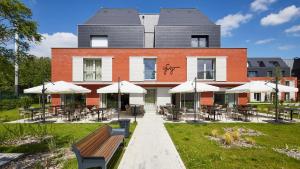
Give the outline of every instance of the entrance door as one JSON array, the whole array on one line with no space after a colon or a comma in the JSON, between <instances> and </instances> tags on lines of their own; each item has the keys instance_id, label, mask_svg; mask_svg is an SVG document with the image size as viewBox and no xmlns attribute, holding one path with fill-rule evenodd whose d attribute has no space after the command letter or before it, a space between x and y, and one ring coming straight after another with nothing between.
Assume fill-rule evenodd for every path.
<instances>
[{"instance_id":1,"label":"entrance door","mask_svg":"<svg viewBox=\"0 0 300 169\"><path fill-rule=\"evenodd\" d=\"M147 90L147 94L145 94L145 108L146 112L149 111L156 111L156 89L145 89Z\"/></svg>"}]
</instances>

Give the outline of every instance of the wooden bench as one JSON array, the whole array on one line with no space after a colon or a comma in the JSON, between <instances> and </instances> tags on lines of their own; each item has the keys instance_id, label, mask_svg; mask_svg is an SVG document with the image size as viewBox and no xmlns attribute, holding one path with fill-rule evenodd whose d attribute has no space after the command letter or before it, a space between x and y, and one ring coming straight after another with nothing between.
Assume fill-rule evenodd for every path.
<instances>
[{"instance_id":1,"label":"wooden bench","mask_svg":"<svg viewBox=\"0 0 300 169\"><path fill-rule=\"evenodd\" d=\"M101 167L102 169L106 169L106 167L113 155L117 150L119 146L124 145L124 140L125 130L123 129L112 129L110 126L106 125L102 127L101 127L78 142L73 145L72 144L72 149L76 155L78 163L78 168L80 169L84 169L94 167Z\"/></svg>"}]
</instances>

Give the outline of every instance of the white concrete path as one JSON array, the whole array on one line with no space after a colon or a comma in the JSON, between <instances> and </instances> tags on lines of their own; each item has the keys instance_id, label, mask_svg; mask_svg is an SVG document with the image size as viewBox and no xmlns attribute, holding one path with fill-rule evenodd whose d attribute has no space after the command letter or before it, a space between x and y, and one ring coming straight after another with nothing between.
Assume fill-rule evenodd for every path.
<instances>
[{"instance_id":1,"label":"white concrete path","mask_svg":"<svg viewBox=\"0 0 300 169\"><path fill-rule=\"evenodd\" d=\"M147 112L142 119L139 120L136 128L118 168L121 169L186 169L171 139L166 129L163 124L163 120L161 116L157 115L154 113Z\"/></svg>"}]
</instances>

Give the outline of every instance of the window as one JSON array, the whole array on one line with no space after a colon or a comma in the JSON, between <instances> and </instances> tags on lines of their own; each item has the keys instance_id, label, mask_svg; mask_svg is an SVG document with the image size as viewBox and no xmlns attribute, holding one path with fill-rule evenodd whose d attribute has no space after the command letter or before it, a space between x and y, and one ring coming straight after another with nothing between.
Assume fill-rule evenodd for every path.
<instances>
[{"instance_id":1,"label":"window","mask_svg":"<svg viewBox=\"0 0 300 169\"><path fill-rule=\"evenodd\" d=\"M290 86L290 81L286 81L285 84L286 86Z\"/></svg>"},{"instance_id":2,"label":"window","mask_svg":"<svg viewBox=\"0 0 300 169\"><path fill-rule=\"evenodd\" d=\"M276 61L271 61L268 63L270 63L275 67L279 67L280 66L278 62Z\"/></svg>"},{"instance_id":3,"label":"window","mask_svg":"<svg viewBox=\"0 0 300 169\"><path fill-rule=\"evenodd\" d=\"M101 48L101 47L103 48L108 47L108 37L106 36L102 36L102 35L100 36L91 36L91 47L97 47Z\"/></svg>"},{"instance_id":4,"label":"window","mask_svg":"<svg viewBox=\"0 0 300 169\"><path fill-rule=\"evenodd\" d=\"M248 77L257 77L257 71L248 71Z\"/></svg>"},{"instance_id":5,"label":"window","mask_svg":"<svg viewBox=\"0 0 300 169\"><path fill-rule=\"evenodd\" d=\"M254 93L254 100L257 101L261 101L261 93Z\"/></svg>"},{"instance_id":6,"label":"window","mask_svg":"<svg viewBox=\"0 0 300 169\"><path fill-rule=\"evenodd\" d=\"M206 35L192 35L191 40L191 47L196 48L204 48L208 47L208 36Z\"/></svg>"},{"instance_id":7,"label":"window","mask_svg":"<svg viewBox=\"0 0 300 169\"><path fill-rule=\"evenodd\" d=\"M100 81L102 77L101 74L101 68L102 66L101 59L84 59L84 81Z\"/></svg>"},{"instance_id":8,"label":"window","mask_svg":"<svg viewBox=\"0 0 300 169\"><path fill-rule=\"evenodd\" d=\"M215 59L198 59L197 62L197 78L200 79L207 80L211 80L215 79Z\"/></svg>"},{"instance_id":9,"label":"window","mask_svg":"<svg viewBox=\"0 0 300 169\"><path fill-rule=\"evenodd\" d=\"M285 93L285 101L289 101L290 99L290 93Z\"/></svg>"},{"instance_id":10,"label":"window","mask_svg":"<svg viewBox=\"0 0 300 169\"><path fill-rule=\"evenodd\" d=\"M281 71L281 76L285 76L285 71Z\"/></svg>"},{"instance_id":11,"label":"window","mask_svg":"<svg viewBox=\"0 0 300 169\"><path fill-rule=\"evenodd\" d=\"M260 67L265 67L265 65L263 61L258 61L259 68Z\"/></svg>"},{"instance_id":12,"label":"window","mask_svg":"<svg viewBox=\"0 0 300 169\"><path fill-rule=\"evenodd\" d=\"M149 59L144 59L144 79L147 80L155 80L156 78L156 59L152 59L153 58Z\"/></svg>"},{"instance_id":13,"label":"window","mask_svg":"<svg viewBox=\"0 0 300 169\"><path fill-rule=\"evenodd\" d=\"M267 71L267 77L272 77L273 76L273 72L271 71Z\"/></svg>"}]
</instances>

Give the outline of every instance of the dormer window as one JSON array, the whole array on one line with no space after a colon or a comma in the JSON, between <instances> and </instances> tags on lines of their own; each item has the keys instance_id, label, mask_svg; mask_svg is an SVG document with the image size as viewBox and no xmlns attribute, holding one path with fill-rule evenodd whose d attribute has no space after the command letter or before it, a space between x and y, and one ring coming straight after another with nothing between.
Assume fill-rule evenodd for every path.
<instances>
[{"instance_id":1,"label":"dormer window","mask_svg":"<svg viewBox=\"0 0 300 169\"><path fill-rule=\"evenodd\" d=\"M271 64L275 67L279 67L280 66L278 62L276 61L270 61Z\"/></svg>"},{"instance_id":2,"label":"dormer window","mask_svg":"<svg viewBox=\"0 0 300 169\"><path fill-rule=\"evenodd\" d=\"M258 61L259 68L260 67L265 67L265 65L263 61Z\"/></svg>"},{"instance_id":3,"label":"dormer window","mask_svg":"<svg viewBox=\"0 0 300 169\"><path fill-rule=\"evenodd\" d=\"M90 43L92 48L107 48L108 46L108 36L104 35L94 35L92 36L91 37L91 41Z\"/></svg>"},{"instance_id":4,"label":"dormer window","mask_svg":"<svg viewBox=\"0 0 300 169\"><path fill-rule=\"evenodd\" d=\"M194 48L207 48L208 46L208 36L206 35L192 35L191 38L191 47Z\"/></svg>"}]
</instances>

